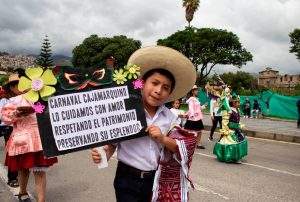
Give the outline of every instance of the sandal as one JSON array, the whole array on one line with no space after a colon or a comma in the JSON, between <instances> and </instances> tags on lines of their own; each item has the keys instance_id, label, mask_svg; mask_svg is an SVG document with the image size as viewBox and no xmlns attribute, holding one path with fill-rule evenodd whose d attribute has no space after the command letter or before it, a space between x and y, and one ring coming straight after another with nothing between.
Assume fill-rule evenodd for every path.
<instances>
[{"instance_id":1,"label":"sandal","mask_svg":"<svg viewBox=\"0 0 300 202\"><path fill-rule=\"evenodd\" d=\"M12 179L14 180L8 180L7 184L11 187L15 188L20 186L19 185L19 184L17 179Z\"/></svg>"},{"instance_id":2,"label":"sandal","mask_svg":"<svg viewBox=\"0 0 300 202\"><path fill-rule=\"evenodd\" d=\"M19 202L31 202L31 200L28 194L29 193L25 193L21 194L19 192L18 196L17 194Z\"/></svg>"}]
</instances>

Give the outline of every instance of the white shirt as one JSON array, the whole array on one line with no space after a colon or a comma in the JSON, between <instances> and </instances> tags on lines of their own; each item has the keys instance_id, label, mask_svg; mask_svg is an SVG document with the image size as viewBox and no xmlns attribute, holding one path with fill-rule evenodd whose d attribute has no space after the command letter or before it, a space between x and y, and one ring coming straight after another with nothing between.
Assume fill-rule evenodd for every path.
<instances>
[{"instance_id":1,"label":"white shirt","mask_svg":"<svg viewBox=\"0 0 300 202\"><path fill-rule=\"evenodd\" d=\"M118 160L126 164L141 170L146 171L152 171L157 169L158 163L159 158L162 147L163 146L153 140L150 136L142 137L130 140L119 142L117 150L117 156ZM145 111L147 126L152 125L159 126L162 134L166 135L170 127L175 123L176 119L175 115L167 108L164 106L160 106L157 111L153 118L148 114L146 110Z\"/></svg>"},{"instance_id":2,"label":"white shirt","mask_svg":"<svg viewBox=\"0 0 300 202\"><path fill-rule=\"evenodd\" d=\"M171 108L170 111L176 116L176 120L175 124L179 126L184 124L185 120L185 118L181 118L177 116L180 114L184 114L184 111L179 109Z\"/></svg>"},{"instance_id":3,"label":"white shirt","mask_svg":"<svg viewBox=\"0 0 300 202\"><path fill-rule=\"evenodd\" d=\"M211 116L222 116L222 112L220 110L219 114L218 111L221 105L221 101L220 100L218 104L217 101L218 100L215 100L211 99L210 104L210 112Z\"/></svg>"}]
</instances>

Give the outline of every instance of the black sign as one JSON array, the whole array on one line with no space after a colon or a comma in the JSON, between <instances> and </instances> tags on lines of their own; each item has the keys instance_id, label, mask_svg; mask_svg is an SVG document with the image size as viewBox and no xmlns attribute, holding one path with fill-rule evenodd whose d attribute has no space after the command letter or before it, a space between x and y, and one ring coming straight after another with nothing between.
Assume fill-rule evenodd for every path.
<instances>
[{"instance_id":1,"label":"black sign","mask_svg":"<svg viewBox=\"0 0 300 202\"><path fill-rule=\"evenodd\" d=\"M118 86L116 76L113 69L105 65L87 69L78 69L71 67L60 67L57 76L56 94L48 98L48 102L42 102L46 107L43 113L37 115L39 130L42 142L45 157L51 157L95 147L103 145L144 136L145 132L146 123L143 104L139 86L134 83L139 80L125 78Z\"/></svg>"}]
</instances>

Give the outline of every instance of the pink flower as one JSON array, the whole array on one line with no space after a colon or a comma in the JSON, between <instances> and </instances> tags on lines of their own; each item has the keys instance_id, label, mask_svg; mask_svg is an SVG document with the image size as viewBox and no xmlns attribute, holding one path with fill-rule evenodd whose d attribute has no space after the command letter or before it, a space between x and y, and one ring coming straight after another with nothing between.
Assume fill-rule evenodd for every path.
<instances>
[{"instance_id":1,"label":"pink flower","mask_svg":"<svg viewBox=\"0 0 300 202\"><path fill-rule=\"evenodd\" d=\"M143 85L143 84L142 80L138 79L134 81L133 80L134 89L141 89Z\"/></svg>"},{"instance_id":2,"label":"pink flower","mask_svg":"<svg viewBox=\"0 0 300 202\"><path fill-rule=\"evenodd\" d=\"M37 104L31 106L35 109L36 114L37 113L43 113L43 112L45 108L44 104L43 106L39 101Z\"/></svg>"}]
</instances>

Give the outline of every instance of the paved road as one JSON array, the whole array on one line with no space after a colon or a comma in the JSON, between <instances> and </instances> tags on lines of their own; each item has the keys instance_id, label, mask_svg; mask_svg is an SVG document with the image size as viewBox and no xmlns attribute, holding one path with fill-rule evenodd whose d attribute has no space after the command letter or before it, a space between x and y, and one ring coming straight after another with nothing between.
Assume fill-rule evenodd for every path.
<instances>
[{"instance_id":1,"label":"paved road","mask_svg":"<svg viewBox=\"0 0 300 202\"><path fill-rule=\"evenodd\" d=\"M205 150L197 150L194 156L190 175L195 185L196 189L190 191L190 201L194 202L199 201L262 201L266 202L281 201L299 201L300 195L300 144L258 139L256 138L248 138L249 142L249 155L245 157L242 164L231 164L218 162L212 153L213 143L207 141L208 132L204 132L202 141L206 148ZM117 162L115 158L109 162L109 167L99 171L91 161L90 154L87 150L59 157L59 163L51 169L47 175L47 202L66 202L73 201L78 202L115 201L114 195L113 182L114 174ZM0 197L4 196L5 201L16 201L3 182L0 182ZM29 183L29 191L35 199L36 197L33 176L31 176ZM0 159L4 159L4 152L0 152ZM2 143L0 145L0 151L4 149Z\"/></svg>"},{"instance_id":2,"label":"paved road","mask_svg":"<svg viewBox=\"0 0 300 202\"><path fill-rule=\"evenodd\" d=\"M244 131L247 136L276 140L281 141L293 142L300 143L300 130L297 126L296 121L285 121L278 119L249 119L241 118L241 120L240 121L246 125ZM203 122L206 127L207 130L209 130L212 124L211 119L209 114L204 114L204 117Z\"/></svg>"}]
</instances>

